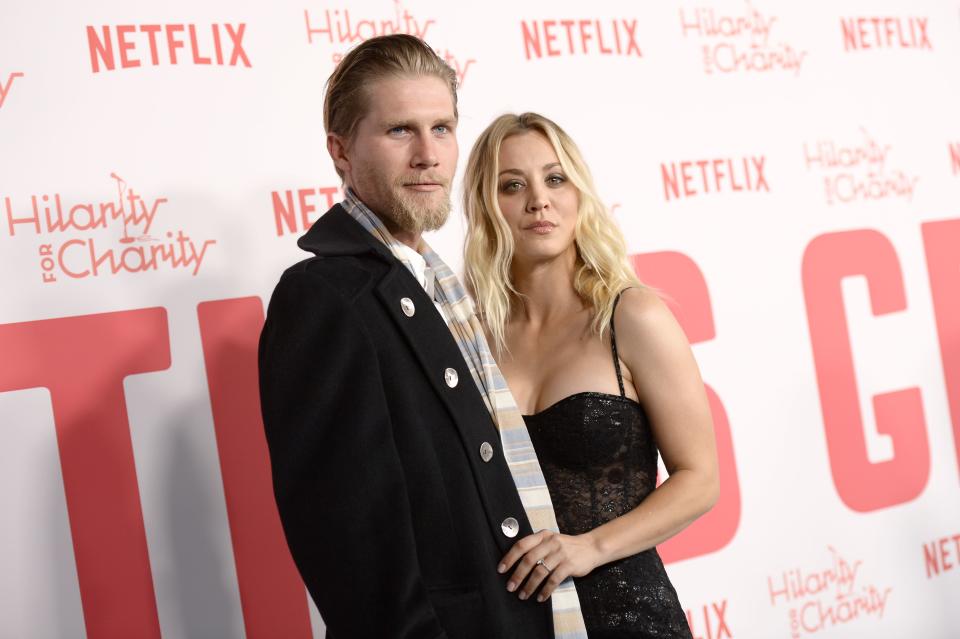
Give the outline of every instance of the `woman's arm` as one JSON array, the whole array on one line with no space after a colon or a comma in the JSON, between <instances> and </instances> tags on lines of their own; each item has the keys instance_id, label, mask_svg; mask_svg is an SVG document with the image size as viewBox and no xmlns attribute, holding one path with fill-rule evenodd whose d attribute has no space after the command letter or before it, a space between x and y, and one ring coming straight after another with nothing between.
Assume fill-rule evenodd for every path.
<instances>
[{"instance_id":1,"label":"woman's arm","mask_svg":"<svg viewBox=\"0 0 960 639\"><path fill-rule=\"evenodd\" d=\"M667 307L651 289L629 289L623 293L616 315L617 343L621 358L631 373L639 401L644 408L669 477L631 512L591 531L604 559L608 562L646 550L675 535L712 507L719 496L718 466L711 413L699 370L684 333Z\"/></svg>"},{"instance_id":2,"label":"woman's arm","mask_svg":"<svg viewBox=\"0 0 960 639\"><path fill-rule=\"evenodd\" d=\"M571 536L542 531L517 542L501 563L501 573L520 560L509 582L517 586L532 572L520 592L521 599L528 597L545 581L537 599L544 601L567 576L583 576L598 566L644 551L673 536L711 508L719 495L718 467L710 409L698 368L684 333L666 305L650 289L629 289L623 293L615 317L618 352L631 374L636 392L645 410L669 477L633 510L583 535ZM546 568L537 568L537 560L543 560Z\"/></svg>"}]
</instances>

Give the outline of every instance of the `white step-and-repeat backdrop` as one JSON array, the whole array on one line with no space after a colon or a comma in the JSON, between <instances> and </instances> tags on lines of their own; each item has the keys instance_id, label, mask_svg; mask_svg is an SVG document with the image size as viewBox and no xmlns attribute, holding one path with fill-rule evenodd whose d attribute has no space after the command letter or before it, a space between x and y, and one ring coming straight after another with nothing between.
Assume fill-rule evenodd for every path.
<instances>
[{"instance_id":1,"label":"white step-and-repeat backdrop","mask_svg":"<svg viewBox=\"0 0 960 639\"><path fill-rule=\"evenodd\" d=\"M712 512L661 549L697 639L841 637L944 639L960 636L960 7L956 0L799 3L782 0L710 0L599 3L491 0L481 5L425 0L342 2L14 2L0 7L0 568L0 637L176 637L322 638L323 626L288 558L272 499L256 389L255 347L266 301L282 269L302 257L294 240L342 194L325 150L321 111L323 82L348 47L377 33L406 32L425 38L460 77L462 157L485 124L504 111L539 110L565 127L582 146L643 279L669 293L708 383L721 459L722 497ZM459 214L429 240L452 265L460 267L463 223Z\"/></svg>"}]
</instances>

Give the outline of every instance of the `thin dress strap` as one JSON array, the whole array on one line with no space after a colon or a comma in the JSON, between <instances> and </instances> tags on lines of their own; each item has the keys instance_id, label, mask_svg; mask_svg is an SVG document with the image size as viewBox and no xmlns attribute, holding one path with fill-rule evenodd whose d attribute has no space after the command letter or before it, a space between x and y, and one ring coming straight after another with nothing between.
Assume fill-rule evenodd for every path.
<instances>
[{"instance_id":1,"label":"thin dress strap","mask_svg":"<svg viewBox=\"0 0 960 639\"><path fill-rule=\"evenodd\" d=\"M622 375L617 349L615 331L615 322L614 320L616 308L623 291L616 296L613 305L613 309L611 313L610 325L611 331L611 340L612 354L619 388L621 397L625 397L625 390L623 382Z\"/></svg>"}]
</instances>

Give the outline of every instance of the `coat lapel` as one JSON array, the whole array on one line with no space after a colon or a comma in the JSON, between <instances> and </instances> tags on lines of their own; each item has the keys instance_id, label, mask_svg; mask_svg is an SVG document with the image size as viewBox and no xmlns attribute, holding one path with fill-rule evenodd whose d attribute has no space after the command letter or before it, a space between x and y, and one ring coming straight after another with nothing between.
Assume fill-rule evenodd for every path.
<instances>
[{"instance_id":1,"label":"coat lapel","mask_svg":"<svg viewBox=\"0 0 960 639\"><path fill-rule=\"evenodd\" d=\"M466 435L463 431L463 424L477 419L470 420L470 411L475 410L474 402L467 399L464 395L476 395L474 381L459 349L444 320L420 284L400 263L396 262L375 288L376 295L411 347L432 387L451 414L466 443ZM496 429L480 398L476 396L476 400L490 424L490 436L496 436ZM404 313L402 302L404 298L409 299L414 305L414 315L408 316ZM456 382L452 387L448 381L452 376L447 371L452 369Z\"/></svg>"},{"instance_id":2,"label":"coat lapel","mask_svg":"<svg viewBox=\"0 0 960 639\"><path fill-rule=\"evenodd\" d=\"M504 554L516 540L503 536L501 523L508 517L515 517L520 524L520 538L533 532L512 480L509 485L509 500L496 489L497 497L487 494L485 476L491 472L480 459L479 447L483 441L501 446L500 436L458 347L445 322L419 283L400 263L396 264L375 288L376 295L410 346L434 391L447 409L457 430L477 484L493 536ZM406 297L414 303L415 313L408 317L403 311L400 301ZM501 465L505 477L510 475L502 454L498 454L495 465ZM448 368L456 375L456 383L451 386Z\"/></svg>"},{"instance_id":3,"label":"coat lapel","mask_svg":"<svg viewBox=\"0 0 960 639\"><path fill-rule=\"evenodd\" d=\"M478 452L481 442L493 442L500 446L500 435L489 413L460 350L446 323L418 281L389 250L350 216L341 206L337 205L321 217L297 243L300 247L321 257L364 254L374 256L387 266L387 271L373 287L375 296L398 329L421 367L432 389L451 415L478 486L493 536L504 554L516 540L503 536L501 524L507 516L516 518L520 524L518 539L533 532L512 479L508 485L489 484L488 478L491 468L481 461ZM501 450L492 465L501 467L502 477L509 477L510 472ZM404 297L413 303L414 313L408 317L403 308ZM448 368L456 374L456 384L450 386Z\"/></svg>"}]
</instances>

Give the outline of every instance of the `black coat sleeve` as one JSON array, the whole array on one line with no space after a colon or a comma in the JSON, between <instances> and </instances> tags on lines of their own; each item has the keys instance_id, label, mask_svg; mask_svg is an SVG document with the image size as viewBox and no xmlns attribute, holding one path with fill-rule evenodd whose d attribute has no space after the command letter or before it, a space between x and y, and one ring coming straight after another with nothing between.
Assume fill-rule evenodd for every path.
<instances>
[{"instance_id":1,"label":"black coat sleeve","mask_svg":"<svg viewBox=\"0 0 960 639\"><path fill-rule=\"evenodd\" d=\"M276 501L292 557L331 634L339 639L357 637L432 639L445 637L420 575L404 474L397 452L374 347L354 309L318 274L302 270L286 272L274 291L260 341L259 368L262 412L271 459Z\"/></svg>"}]
</instances>

